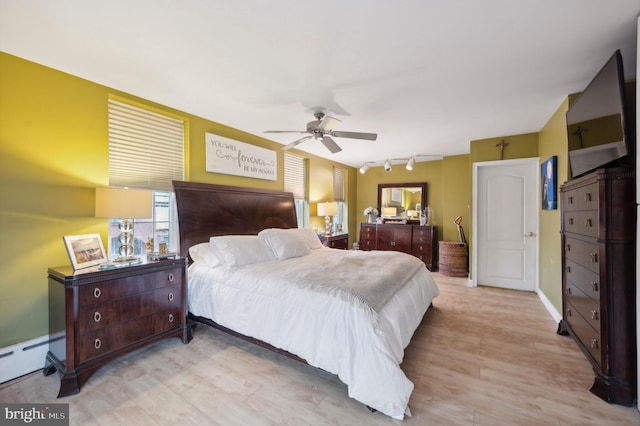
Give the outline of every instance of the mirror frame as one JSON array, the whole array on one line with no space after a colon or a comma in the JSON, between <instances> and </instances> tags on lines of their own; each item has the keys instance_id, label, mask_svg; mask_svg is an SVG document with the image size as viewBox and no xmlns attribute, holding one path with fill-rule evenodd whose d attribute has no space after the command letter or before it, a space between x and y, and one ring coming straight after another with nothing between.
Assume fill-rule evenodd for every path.
<instances>
[{"instance_id":1,"label":"mirror frame","mask_svg":"<svg viewBox=\"0 0 640 426\"><path fill-rule=\"evenodd\" d=\"M378 196L377 207L379 212L382 212L382 190L389 188L416 187L421 188L421 205L423 209L426 209L427 191L427 182L410 182L408 183L392 183L378 184ZM419 222L419 220L410 220L407 222Z\"/></svg>"}]
</instances>

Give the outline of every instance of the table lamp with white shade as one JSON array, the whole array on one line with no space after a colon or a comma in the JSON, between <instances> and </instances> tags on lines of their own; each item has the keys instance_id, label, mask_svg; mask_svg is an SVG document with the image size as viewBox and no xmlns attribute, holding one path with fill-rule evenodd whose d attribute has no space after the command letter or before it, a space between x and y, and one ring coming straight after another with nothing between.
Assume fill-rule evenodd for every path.
<instances>
[{"instance_id":1,"label":"table lamp with white shade","mask_svg":"<svg viewBox=\"0 0 640 426\"><path fill-rule=\"evenodd\" d=\"M318 216L325 216L325 236L329 236L332 234L331 229L330 221L330 217L337 215L338 209L337 202L326 202L317 204Z\"/></svg>"}]
</instances>

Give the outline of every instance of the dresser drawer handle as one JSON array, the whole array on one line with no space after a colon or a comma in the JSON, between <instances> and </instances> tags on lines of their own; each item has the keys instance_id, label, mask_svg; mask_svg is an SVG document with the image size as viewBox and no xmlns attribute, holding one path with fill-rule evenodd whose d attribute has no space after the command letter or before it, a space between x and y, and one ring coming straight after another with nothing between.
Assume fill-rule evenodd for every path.
<instances>
[{"instance_id":1,"label":"dresser drawer handle","mask_svg":"<svg viewBox=\"0 0 640 426\"><path fill-rule=\"evenodd\" d=\"M569 204L573 204L573 197L571 196L568 197L568 202Z\"/></svg>"},{"instance_id":2,"label":"dresser drawer handle","mask_svg":"<svg viewBox=\"0 0 640 426\"><path fill-rule=\"evenodd\" d=\"M572 293L571 288L567 288L566 290L566 294L569 295L573 294Z\"/></svg>"},{"instance_id":3,"label":"dresser drawer handle","mask_svg":"<svg viewBox=\"0 0 640 426\"><path fill-rule=\"evenodd\" d=\"M168 299L169 301L173 301L174 300L174 296L173 293L169 293L168 295Z\"/></svg>"},{"instance_id":4,"label":"dresser drawer handle","mask_svg":"<svg viewBox=\"0 0 640 426\"><path fill-rule=\"evenodd\" d=\"M585 228L589 228L592 227L592 220L589 218L585 218L584 225Z\"/></svg>"},{"instance_id":5,"label":"dresser drawer handle","mask_svg":"<svg viewBox=\"0 0 640 426\"><path fill-rule=\"evenodd\" d=\"M571 216L568 221L569 225L572 226L573 226L574 222L573 218Z\"/></svg>"},{"instance_id":6,"label":"dresser drawer handle","mask_svg":"<svg viewBox=\"0 0 640 426\"><path fill-rule=\"evenodd\" d=\"M591 285L591 290L594 292L598 292L598 283L596 282L592 282L590 283Z\"/></svg>"},{"instance_id":7,"label":"dresser drawer handle","mask_svg":"<svg viewBox=\"0 0 640 426\"><path fill-rule=\"evenodd\" d=\"M572 311L571 309L567 309L567 316L570 317L572 316Z\"/></svg>"},{"instance_id":8,"label":"dresser drawer handle","mask_svg":"<svg viewBox=\"0 0 640 426\"><path fill-rule=\"evenodd\" d=\"M94 322L100 322L101 320L101 316L100 312L96 311L93 316Z\"/></svg>"},{"instance_id":9,"label":"dresser drawer handle","mask_svg":"<svg viewBox=\"0 0 640 426\"><path fill-rule=\"evenodd\" d=\"M597 253L591 253L590 256L591 262L594 263L598 263L598 257Z\"/></svg>"},{"instance_id":10,"label":"dresser drawer handle","mask_svg":"<svg viewBox=\"0 0 640 426\"><path fill-rule=\"evenodd\" d=\"M169 273L168 276L168 280L169 282L173 282L174 280L174 275L173 273Z\"/></svg>"},{"instance_id":11,"label":"dresser drawer handle","mask_svg":"<svg viewBox=\"0 0 640 426\"><path fill-rule=\"evenodd\" d=\"M95 349L99 349L101 347L102 343L100 339L98 338L97 337L94 341L94 347Z\"/></svg>"},{"instance_id":12,"label":"dresser drawer handle","mask_svg":"<svg viewBox=\"0 0 640 426\"><path fill-rule=\"evenodd\" d=\"M169 313L168 318L169 323L173 323L174 322L174 318L173 314L170 314Z\"/></svg>"},{"instance_id":13,"label":"dresser drawer handle","mask_svg":"<svg viewBox=\"0 0 640 426\"><path fill-rule=\"evenodd\" d=\"M592 339L591 342L591 348L594 349L598 349L598 340L596 339Z\"/></svg>"},{"instance_id":14,"label":"dresser drawer handle","mask_svg":"<svg viewBox=\"0 0 640 426\"><path fill-rule=\"evenodd\" d=\"M567 253L569 251L571 251L571 244L566 244L566 249Z\"/></svg>"},{"instance_id":15,"label":"dresser drawer handle","mask_svg":"<svg viewBox=\"0 0 640 426\"><path fill-rule=\"evenodd\" d=\"M566 268L566 272L569 273L571 273L571 266L567 266Z\"/></svg>"},{"instance_id":16,"label":"dresser drawer handle","mask_svg":"<svg viewBox=\"0 0 640 426\"><path fill-rule=\"evenodd\" d=\"M101 289L96 287L93 292L95 298L100 298L101 296Z\"/></svg>"},{"instance_id":17,"label":"dresser drawer handle","mask_svg":"<svg viewBox=\"0 0 640 426\"><path fill-rule=\"evenodd\" d=\"M591 193L585 193L584 201L587 202L591 202L592 200L592 198Z\"/></svg>"},{"instance_id":18,"label":"dresser drawer handle","mask_svg":"<svg viewBox=\"0 0 640 426\"><path fill-rule=\"evenodd\" d=\"M598 320L598 314L597 310L592 310L591 313L591 319L594 320Z\"/></svg>"}]
</instances>

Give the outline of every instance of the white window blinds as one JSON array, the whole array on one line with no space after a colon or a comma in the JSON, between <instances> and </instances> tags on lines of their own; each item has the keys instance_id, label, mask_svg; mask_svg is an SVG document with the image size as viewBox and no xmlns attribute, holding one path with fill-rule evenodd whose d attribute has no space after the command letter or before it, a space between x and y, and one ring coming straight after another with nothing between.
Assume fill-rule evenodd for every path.
<instances>
[{"instance_id":1,"label":"white window blinds","mask_svg":"<svg viewBox=\"0 0 640 426\"><path fill-rule=\"evenodd\" d=\"M294 199L301 200L306 200L306 166L305 159L301 157L285 152L284 155L284 192L293 192Z\"/></svg>"},{"instance_id":2,"label":"white window blinds","mask_svg":"<svg viewBox=\"0 0 640 426\"><path fill-rule=\"evenodd\" d=\"M127 104L113 99L109 99L108 109L109 121L109 185L116 187L126 187L173 191L172 180L184 180L184 121Z\"/></svg>"},{"instance_id":3,"label":"white window blinds","mask_svg":"<svg viewBox=\"0 0 640 426\"><path fill-rule=\"evenodd\" d=\"M345 201L344 180L344 169L333 167L333 187L334 201Z\"/></svg>"}]
</instances>

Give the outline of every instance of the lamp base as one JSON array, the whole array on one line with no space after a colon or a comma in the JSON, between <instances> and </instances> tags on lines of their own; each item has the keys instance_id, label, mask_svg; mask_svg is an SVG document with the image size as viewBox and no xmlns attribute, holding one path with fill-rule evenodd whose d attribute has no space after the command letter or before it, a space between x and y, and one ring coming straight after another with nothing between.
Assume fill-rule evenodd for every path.
<instances>
[{"instance_id":1,"label":"lamp base","mask_svg":"<svg viewBox=\"0 0 640 426\"><path fill-rule=\"evenodd\" d=\"M332 234L330 221L330 217L329 216L325 216L325 231L324 235L327 236L331 236Z\"/></svg>"}]
</instances>

